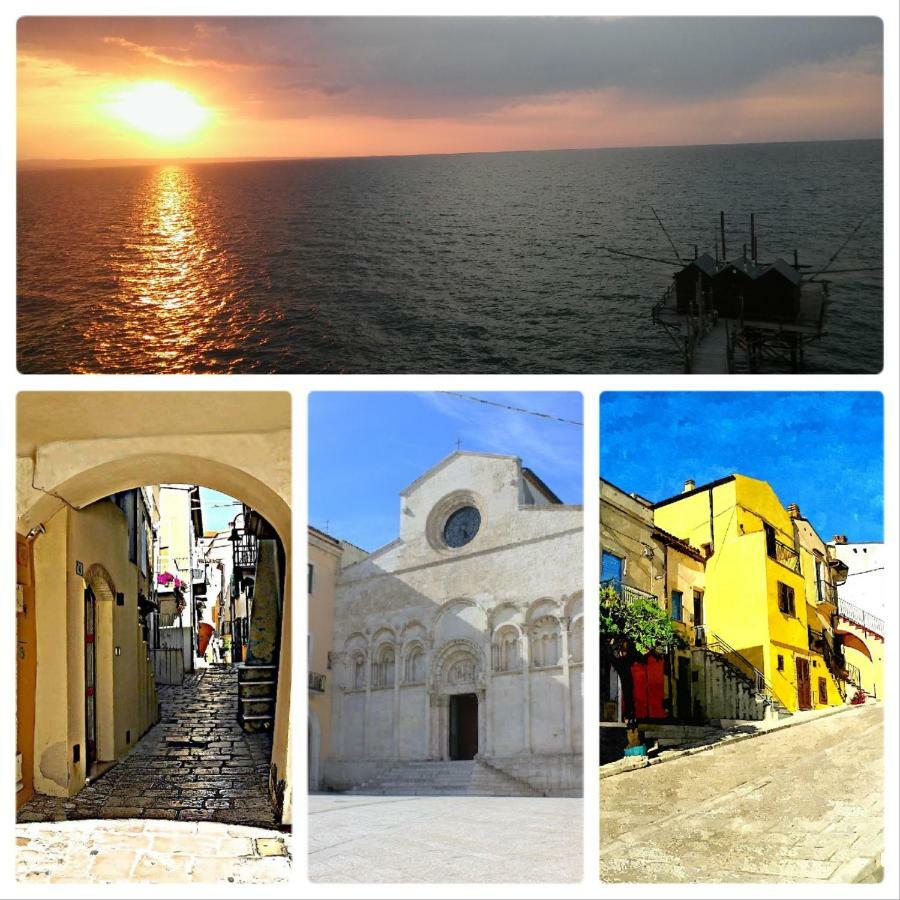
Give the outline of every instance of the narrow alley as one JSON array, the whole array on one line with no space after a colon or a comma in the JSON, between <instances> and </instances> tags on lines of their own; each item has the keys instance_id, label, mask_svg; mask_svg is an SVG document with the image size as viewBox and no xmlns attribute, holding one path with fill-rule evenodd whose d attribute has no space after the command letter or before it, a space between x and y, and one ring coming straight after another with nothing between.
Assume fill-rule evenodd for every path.
<instances>
[{"instance_id":1,"label":"narrow alley","mask_svg":"<svg viewBox=\"0 0 900 900\"><path fill-rule=\"evenodd\" d=\"M159 686L162 719L137 744L131 753L72 798L59 798L36 794L18 813L18 822L39 822L84 819L139 819L205 821L270 828L276 828L276 818L266 791L272 738L268 733L250 734L243 731L237 720L237 669L220 664L186 677L181 686Z\"/></svg>"}]
</instances>

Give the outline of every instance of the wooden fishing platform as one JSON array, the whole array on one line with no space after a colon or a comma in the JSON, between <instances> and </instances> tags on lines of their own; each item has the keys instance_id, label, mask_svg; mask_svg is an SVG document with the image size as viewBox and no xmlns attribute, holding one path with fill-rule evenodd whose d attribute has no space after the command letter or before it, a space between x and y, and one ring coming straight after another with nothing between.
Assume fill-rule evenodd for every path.
<instances>
[{"instance_id":1,"label":"wooden fishing platform","mask_svg":"<svg viewBox=\"0 0 900 900\"><path fill-rule=\"evenodd\" d=\"M768 261L760 261L754 214L750 214L750 241L738 256L728 256L724 212L720 212L719 233L716 237L714 255L699 252L697 245L693 245L693 258L684 259L656 212L651 210L674 251L674 261L605 247L608 252L651 262L679 266L666 290L652 308L652 321L667 332L681 353L685 372L700 374L757 373L767 369L796 372L802 369L806 348L825 334L830 282L822 277L866 219L861 220L823 267L800 264L796 248L790 262L780 256ZM836 272L866 271L871 269L843 269Z\"/></svg>"}]
</instances>

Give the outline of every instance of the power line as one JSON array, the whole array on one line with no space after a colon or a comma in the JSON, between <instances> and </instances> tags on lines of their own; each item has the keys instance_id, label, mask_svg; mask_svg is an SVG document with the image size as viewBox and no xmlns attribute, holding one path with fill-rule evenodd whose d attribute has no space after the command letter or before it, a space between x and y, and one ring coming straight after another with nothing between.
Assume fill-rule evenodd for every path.
<instances>
[{"instance_id":1,"label":"power line","mask_svg":"<svg viewBox=\"0 0 900 900\"><path fill-rule=\"evenodd\" d=\"M546 413L513 406L494 401L487 400L482 398L450 391L442 391L446 395L486 405L533 416L576 426L583 427L583 423L578 421L572 420Z\"/></svg>"}]
</instances>

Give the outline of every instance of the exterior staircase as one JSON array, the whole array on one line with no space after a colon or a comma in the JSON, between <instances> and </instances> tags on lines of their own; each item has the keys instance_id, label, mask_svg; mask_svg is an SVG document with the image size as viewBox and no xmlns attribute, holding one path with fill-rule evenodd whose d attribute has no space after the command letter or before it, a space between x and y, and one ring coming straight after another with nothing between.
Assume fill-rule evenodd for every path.
<instances>
[{"instance_id":1,"label":"exterior staircase","mask_svg":"<svg viewBox=\"0 0 900 900\"><path fill-rule=\"evenodd\" d=\"M397 762L378 776L351 789L349 794L436 796L506 796L525 797L542 796L537 790L480 760L461 761L407 761Z\"/></svg>"},{"instance_id":2,"label":"exterior staircase","mask_svg":"<svg viewBox=\"0 0 900 900\"><path fill-rule=\"evenodd\" d=\"M695 654L702 654L702 664L705 668L704 681L708 686L706 701L703 705L703 717L709 721L722 720L757 720L767 718L784 718L792 714L779 699L761 671L749 660L720 637L704 629L702 641L698 641L694 649Z\"/></svg>"},{"instance_id":3,"label":"exterior staircase","mask_svg":"<svg viewBox=\"0 0 900 900\"><path fill-rule=\"evenodd\" d=\"M244 663L237 666L238 676L238 703L237 718L243 729L248 732L270 731L274 725L278 669L278 665L270 664Z\"/></svg>"}]
</instances>

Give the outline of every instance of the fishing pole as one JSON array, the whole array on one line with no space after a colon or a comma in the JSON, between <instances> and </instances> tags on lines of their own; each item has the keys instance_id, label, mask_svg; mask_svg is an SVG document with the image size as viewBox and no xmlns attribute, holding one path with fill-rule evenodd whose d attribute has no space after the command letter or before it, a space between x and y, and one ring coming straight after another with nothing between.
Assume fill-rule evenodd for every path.
<instances>
[{"instance_id":1,"label":"fishing pole","mask_svg":"<svg viewBox=\"0 0 900 900\"><path fill-rule=\"evenodd\" d=\"M871 212L864 215L863 217L852 230L828 261L823 268L811 276L808 280L812 282L827 271L838 256L867 220L871 214Z\"/></svg>"},{"instance_id":2,"label":"fishing pole","mask_svg":"<svg viewBox=\"0 0 900 900\"><path fill-rule=\"evenodd\" d=\"M675 244L662 222L659 216L653 207L651 206L651 211L654 215L660 227L667 238L671 246L676 257L682 264L683 260L679 253Z\"/></svg>"}]
</instances>

